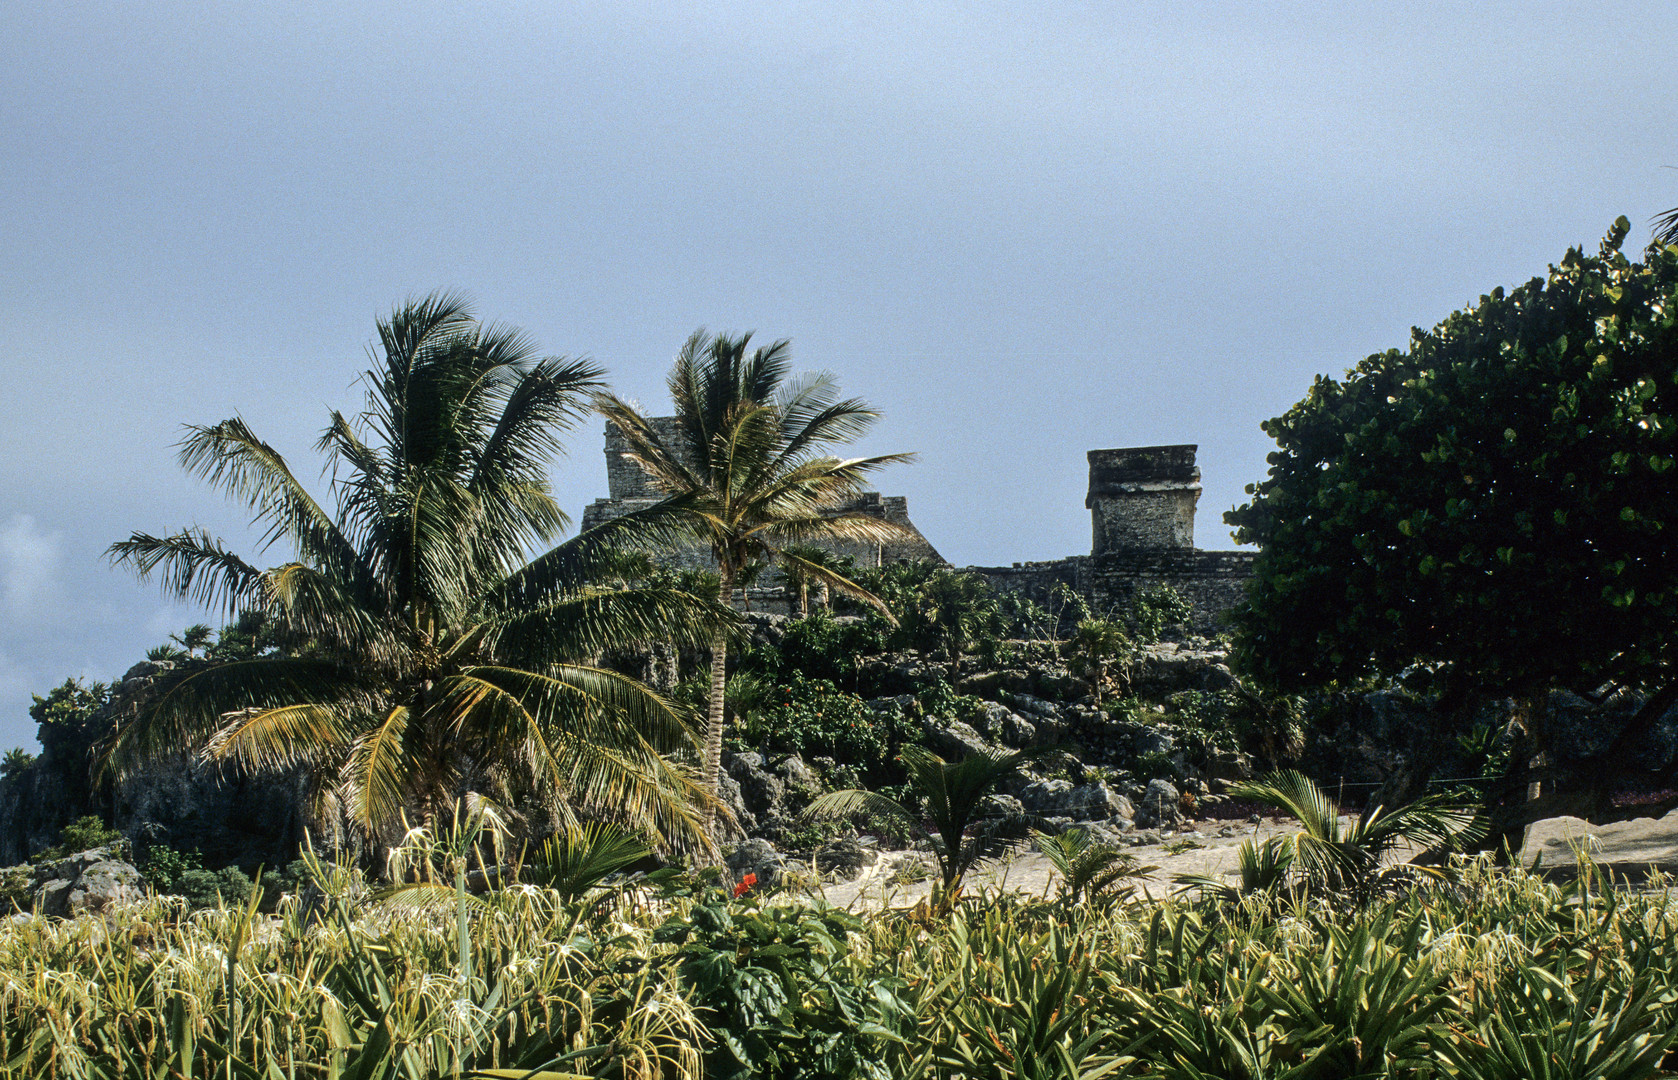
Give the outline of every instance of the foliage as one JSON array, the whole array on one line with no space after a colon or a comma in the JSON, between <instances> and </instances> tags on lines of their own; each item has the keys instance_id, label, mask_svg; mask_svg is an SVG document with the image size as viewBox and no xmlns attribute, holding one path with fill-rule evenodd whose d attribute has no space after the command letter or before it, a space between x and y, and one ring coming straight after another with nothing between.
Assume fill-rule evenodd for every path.
<instances>
[{"instance_id":1,"label":"foliage","mask_svg":"<svg viewBox=\"0 0 1678 1080\"><path fill-rule=\"evenodd\" d=\"M733 618L712 600L663 588L598 586L613 543L669 537L668 510L624 516L527 561L527 552L554 539L568 521L549 492L547 470L563 432L582 415L602 372L585 361L536 357L531 343L516 329L479 325L460 298L439 294L405 304L378 323L380 351L366 375L366 410L352 420L334 411L317 447L326 455L335 505L331 512L316 501L279 455L238 418L188 429L180 448L181 466L250 509L266 544L284 543L295 560L261 571L200 529L159 537L139 533L111 547L111 556L144 577L157 575L170 594L242 614L238 635L220 655L192 636L210 659L186 659L158 678L145 712L118 730L109 758L119 769L188 748L253 769L308 767L322 819L343 812L376 838L389 838L407 809L433 818L466 792L578 805L657 827L672 843L699 842L692 782L661 755L690 745L690 731L668 702L639 683L588 661L606 649L655 639L698 642ZM264 632L293 647L261 652Z\"/></svg>"},{"instance_id":2,"label":"foliage","mask_svg":"<svg viewBox=\"0 0 1678 1080\"><path fill-rule=\"evenodd\" d=\"M893 763L904 744L919 736L919 728L895 710L877 712L856 695L841 690L826 680L810 679L796 674L776 689L774 702L737 729L740 746L772 753L796 753L807 759L824 755L859 770L864 777L877 783L897 776Z\"/></svg>"},{"instance_id":3,"label":"foliage","mask_svg":"<svg viewBox=\"0 0 1678 1080\"><path fill-rule=\"evenodd\" d=\"M45 748L54 743L85 738L87 732L99 728L99 714L111 699L111 686L97 681L87 686L78 678L70 678L44 696L33 695L28 715L39 724L39 735Z\"/></svg>"},{"instance_id":4,"label":"foliage","mask_svg":"<svg viewBox=\"0 0 1678 1080\"><path fill-rule=\"evenodd\" d=\"M1253 501L1225 515L1240 542L1260 545L1247 603L1235 613L1239 664L1263 684L1289 691L1421 666L1452 688L1469 682L1489 692L1529 693L1547 686L1661 688L1672 681L1678 609L1670 568L1678 558L1678 482L1678 249L1651 249L1639 264L1619 252L1629 226L1621 217L1594 257L1573 249L1548 274L1507 292L1499 288L1425 332L1415 330L1409 349L1370 356L1340 380L1319 377L1304 400L1263 427L1277 442L1268 478L1250 489Z\"/></svg>"},{"instance_id":5,"label":"foliage","mask_svg":"<svg viewBox=\"0 0 1678 1080\"><path fill-rule=\"evenodd\" d=\"M152 844L142 849L137 859L137 867L152 889L160 893L179 893L178 883L187 872L204 870L201 854L194 850L180 851L163 844Z\"/></svg>"},{"instance_id":6,"label":"foliage","mask_svg":"<svg viewBox=\"0 0 1678 1080\"><path fill-rule=\"evenodd\" d=\"M60 832L58 844L35 855L31 861L48 862L87 850L126 843L121 833L110 827L103 818L96 815L85 815L65 825Z\"/></svg>"},{"instance_id":7,"label":"foliage","mask_svg":"<svg viewBox=\"0 0 1678 1080\"><path fill-rule=\"evenodd\" d=\"M221 902L183 919L179 902L156 897L125 909L122 918L0 922L0 1057L7 1072L47 1080L150 1080L163 1076L417 1078L527 1076L655 1078L847 1076L1061 1080L1142 1075L1182 1080L1213 1078L1646 1078L1660 1076L1678 1030L1678 900L1668 890L1624 890L1585 863L1578 879L1562 885L1480 859L1461 862L1450 884L1430 881L1364 906L1293 897L1231 904L1178 896L1151 903L1066 904L1003 893L957 900L940 920L766 903L753 891L732 902L714 886L672 888L649 904L632 888L571 901L547 888L520 884L439 908L370 903L358 873L310 858L313 898L287 897L274 918ZM460 956L457 910L468 916L467 956Z\"/></svg>"},{"instance_id":8,"label":"foliage","mask_svg":"<svg viewBox=\"0 0 1678 1080\"><path fill-rule=\"evenodd\" d=\"M806 819L844 819L860 813L893 818L928 842L940 866L942 900L947 903L954 898L966 873L979 862L999 856L1041 822L1037 816L1017 813L990 813L986 799L1041 754L1042 750L1003 752L978 751L953 764L917 744L903 747L901 758L907 777L907 787L920 805L916 811L881 793L855 789L831 792L815 800L804 812Z\"/></svg>"},{"instance_id":9,"label":"foliage","mask_svg":"<svg viewBox=\"0 0 1678 1080\"><path fill-rule=\"evenodd\" d=\"M825 609L818 609L813 614L787 623L780 641L774 646L756 645L748 649L742 657L742 666L762 671L771 678L784 679L796 674L830 681L853 688L857 687L858 659L886 651L888 626L878 618L840 623Z\"/></svg>"},{"instance_id":10,"label":"foliage","mask_svg":"<svg viewBox=\"0 0 1678 1080\"><path fill-rule=\"evenodd\" d=\"M1142 865L1139 860L1107 843L1096 841L1086 828L1070 828L1053 835L1041 832L1033 834L1034 844L1061 876L1062 899L1094 905L1118 897L1123 882L1146 876L1158 867Z\"/></svg>"},{"instance_id":11,"label":"foliage","mask_svg":"<svg viewBox=\"0 0 1678 1080\"><path fill-rule=\"evenodd\" d=\"M648 857L653 851L645 841L609 821L569 825L563 832L545 839L534 856L524 862L520 876L523 881L555 890L568 900L578 899L615 874L621 874Z\"/></svg>"},{"instance_id":12,"label":"foliage","mask_svg":"<svg viewBox=\"0 0 1678 1080\"><path fill-rule=\"evenodd\" d=\"M849 1076L886 1080L892 1075L881 1061L886 1044L900 1040L906 1009L897 996L902 984L854 961L851 940L864 926L855 916L829 907L758 907L748 892L744 903L730 903L718 894L661 923L654 936L657 941L676 946L680 975L693 992L693 1007L716 1041L705 1061L707 1077L819 1078Z\"/></svg>"},{"instance_id":13,"label":"foliage","mask_svg":"<svg viewBox=\"0 0 1678 1080\"><path fill-rule=\"evenodd\" d=\"M232 907L241 906L249 902L254 886L252 879L236 866L230 866L217 871L196 868L183 871L173 883L168 891L182 896L190 908L196 910L224 905Z\"/></svg>"},{"instance_id":14,"label":"foliage","mask_svg":"<svg viewBox=\"0 0 1678 1080\"><path fill-rule=\"evenodd\" d=\"M1136 651L1136 644L1118 623L1108 620L1086 619L1079 622L1067 647L1068 664L1073 673L1088 680L1091 694L1099 705L1105 692L1114 681L1115 670L1129 663Z\"/></svg>"},{"instance_id":15,"label":"foliage","mask_svg":"<svg viewBox=\"0 0 1678 1080\"><path fill-rule=\"evenodd\" d=\"M869 430L879 414L857 399L839 399L836 382L827 374L791 378L789 344L785 339L747 353L751 336L710 335L699 329L684 343L667 381L675 411L676 433L670 444L637 408L609 394L599 394L595 404L626 440L626 456L642 468L711 552L720 575L719 598L726 603L753 564L791 566L805 578L873 604L876 598L851 579L797 553L796 548L818 538L883 543L898 537L900 528L870 515L846 509L872 472L909 456L890 455L840 460L828 448L854 441ZM701 766L707 831L713 826L725 723L728 635L720 628L711 638L711 680Z\"/></svg>"},{"instance_id":16,"label":"foliage","mask_svg":"<svg viewBox=\"0 0 1678 1080\"><path fill-rule=\"evenodd\" d=\"M0 762L0 781L11 780L21 775L31 767L36 760L36 755L20 747L7 750Z\"/></svg>"},{"instance_id":17,"label":"foliage","mask_svg":"<svg viewBox=\"0 0 1678 1080\"><path fill-rule=\"evenodd\" d=\"M1292 848L1286 856L1276 849L1244 848L1242 858L1244 878L1250 861L1267 887L1276 884L1276 875L1291 867L1306 890L1339 893L1364 901L1383 886L1403 877L1436 871L1414 864L1387 865L1385 859L1402 844L1453 851L1485 834L1485 823L1475 808L1451 793L1431 793L1392 811L1380 805L1369 806L1356 819L1343 819L1340 807L1308 777L1289 769L1262 780L1230 786L1229 797L1277 807L1299 820L1302 830L1284 842ZM1205 877L1191 876L1180 879L1189 884L1206 885Z\"/></svg>"}]
</instances>

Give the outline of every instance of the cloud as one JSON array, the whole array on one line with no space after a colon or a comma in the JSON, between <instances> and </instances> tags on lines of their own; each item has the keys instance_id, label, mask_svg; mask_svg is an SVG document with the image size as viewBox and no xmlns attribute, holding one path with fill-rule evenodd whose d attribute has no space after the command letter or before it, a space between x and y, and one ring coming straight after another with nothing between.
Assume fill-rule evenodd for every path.
<instances>
[{"instance_id":1,"label":"cloud","mask_svg":"<svg viewBox=\"0 0 1678 1080\"><path fill-rule=\"evenodd\" d=\"M56 589L58 572L62 561L62 533L42 531L32 515L15 515L0 531L0 609L12 617L40 612Z\"/></svg>"}]
</instances>

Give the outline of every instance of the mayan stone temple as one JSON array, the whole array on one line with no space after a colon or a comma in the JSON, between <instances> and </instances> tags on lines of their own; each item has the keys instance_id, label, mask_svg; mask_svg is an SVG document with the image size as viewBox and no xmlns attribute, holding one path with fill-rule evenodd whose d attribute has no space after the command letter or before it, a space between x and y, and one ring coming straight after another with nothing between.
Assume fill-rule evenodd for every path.
<instances>
[{"instance_id":1,"label":"mayan stone temple","mask_svg":"<svg viewBox=\"0 0 1678 1080\"><path fill-rule=\"evenodd\" d=\"M1086 505L1092 516L1091 554L1003 567L968 567L998 588L1022 592L1044 603L1058 582L1083 594L1098 611L1122 605L1140 588L1161 584L1175 588L1191 605L1196 629L1211 630L1218 615L1238 602L1255 554L1244 551L1203 551L1194 547L1194 519L1201 488L1195 444L1089 450L1089 484ZM901 540L883 545L829 542L819 545L867 566L917 560L945 562L911 521L905 497L866 492L843 509L871 514L898 525L905 531ZM585 529L657 502L662 494L628 455L628 445L614 426L607 424L605 446L609 495L586 507L581 523ZM778 579L770 575L753 586L749 600L755 610L785 610L789 602ZM668 555L669 562L690 567L709 566L709 554L696 547ZM679 445L671 417L651 420L666 446Z\"/></svg>"},{"instance_id":2,"label":"mayan stone temple","mask_svg":"<svg viewBox=\"0 0 1678 1080\"><path fill-rule=\"evenodd\" d=\"M972 567L999 588L1021 591L1043 603L1058 582L1084 595L1098 611L1125 604L1138 589L1154 585L1171 585L1192 606L1195 628L1209 631L1219 615L1239 601L1255 555L1249 551L1204 551L1194 547L1194 519L1201 488L1194 444L1089 450L1089 485L1085 504L1092 516L1092 553L1048 562L1017 563L1010 567Z\"/></svg>"}]
</instances>

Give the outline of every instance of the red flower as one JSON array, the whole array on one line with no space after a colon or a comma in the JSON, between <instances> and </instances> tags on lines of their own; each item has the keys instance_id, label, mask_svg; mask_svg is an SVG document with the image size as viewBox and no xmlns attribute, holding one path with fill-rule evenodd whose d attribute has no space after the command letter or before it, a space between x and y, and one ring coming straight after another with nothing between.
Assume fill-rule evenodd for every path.
<instances>
[{"instance_id":1,"label":"red flower","mask_svg":"<svg viewBox=\"0 0 1678 1080\"><path fill-rule=\"evenodd\" d=\"M737 899L749 891L757 884L757 878L755 873L747 873L739 883L733 889L733 897Z\"/></svg>"}]
</instances>

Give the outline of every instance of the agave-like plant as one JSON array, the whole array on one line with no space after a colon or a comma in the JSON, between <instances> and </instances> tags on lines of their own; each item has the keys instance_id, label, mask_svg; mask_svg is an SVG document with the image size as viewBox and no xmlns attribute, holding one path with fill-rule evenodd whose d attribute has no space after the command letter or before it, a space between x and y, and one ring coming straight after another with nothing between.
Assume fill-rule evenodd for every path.
<instances>
[{"instance_id":1,"label":"agave-like plant","mask_svg":"<svg viewBox=\"0 0 1678 1080\"><path fill-rule=\"evenodd\" d=\"M1402 845L1451 849L1484 834L1485 825L1476 808L1447 793L1429 794L1392 811L1375 804L1355 818L1343 817L1340 806L1309 778L1294 770L1284 770L1265 779L1231 786L1230 797L1274 806L1298 819L1303 829L1288 841L1291 854L1280 845L1252 849L1244 855L1243 876L1247 878L1249 865L1255 880L1280 879L1292 867L1303 872L1309 887L1364 895L1397 872L1434 872L1412 863L1399 868L1386 865L1387 856Z\"/></svg>"},{"instance_id":2,"label":"agave-like plant","mask_svg":"<svg viewBox=\"0 0 1678 1080\"><path fill-rule=\"evenodd\" d=\"M668 538L675 505L618 519L529 559L569 523L548 490L547 471L564 431L586 413L603 371L586 361L538 357L518 330L478 324L461 298L440 294L403 305L378 323L380 350L367 383L366 410L352 420L334 411L317 447L326 455L335 509L318 503L281 456L238 418L190 428L179 449L182 467L247 506L269 543L291 548L291 560L260 570L199 528L164 536L136 533L109 549L114 561L161 580L168 594L233 611L258 610L292 647L240 659L184 662L160 681L140 714L118 729L106 760L122 771L160 755L190 752L256 769L304 769L315 785L322 820L335 821L334 807L386 843L405 814L431 825L462 797L480 793L508 806L519 798L626 819L678 843L706 843L695 807L701 791L662 754L691 747L691 731L678 711L645 685L591 661L605 651L651 640L707 643L735 618L715 600L658 584L629 587L598 585L616 542Z\"/></svg>"},{"instance_id":3,"label":"agave-like plant","mask_svg":"<svg viewBox=\"0 0 1678 1080\"><path fill-rule=\"evenodd\" d=\"M860 789L837 790L817 798L804 812L804 818L815 820L848 818L859 813L889 817L930 843L941 870L940 895L949 899L957 893L962 877L979 862L998 856L1044 822L1033 814L988 812L986 799L1030 762L1043 755L1043 749L1008 752L977 750L954 764L919 745L908 745L900 752L910 790L919 798L923 813L917 813L887 795Z\"/></svg>"}]
</instances>

